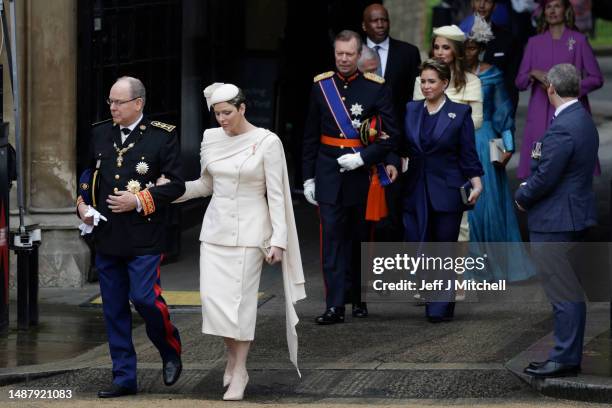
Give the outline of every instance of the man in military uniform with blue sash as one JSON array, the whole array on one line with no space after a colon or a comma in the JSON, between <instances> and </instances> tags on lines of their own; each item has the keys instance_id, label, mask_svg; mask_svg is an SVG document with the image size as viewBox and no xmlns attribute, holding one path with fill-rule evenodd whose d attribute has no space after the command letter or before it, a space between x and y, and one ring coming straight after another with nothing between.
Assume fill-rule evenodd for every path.
<instances>
[{"instance_id":1,"label":"man in military uniform with blue sash","mask_svg":"<svg viewBox=\"0 0 612 408\"><path fill-rule=\"evenodd\" d=\"M309 202L319 206L322 231L322 260L326 291L326 311L315 320L319 324L331 324L344 322L345 303L353 302L353 317L366 317L368 313L365 303L361 302L360 255L360 242L367 241L366 216L366 200L368 214L372 210L377 217L376 204L384 204L384 191L380 187L392 182L381 162L394 145L398 132L396 127L390 89L384 85L384 79L372 73L361 74L357 69L357 62L361 54L362 41L359 34L345 29L336 36L334 46L337 71L320 74L314 80L304 138L303 159L304 195ZM371 123L377 137L368 141L359 130ZM383 203L377 202L381 192Z\"/></svg>"},{"instance_id":2,"label":"man in military uniform with blue sash","mask_svg":"<svg viewBox=\"0 0 612 408\"><path fill-rule=\"evenodd\" d=\"M132 340L132 320L129 300L145 321L147 335L159 351L163 362L163 380L167 386L176 382L181 372L181 344L178 331L170 321L168 308L163 298L160 283L160 265L164 248L166 209L171 202L182 195L185 189L180 170L178 140L173 126L145 119L142 112L145 104L145 88L140 80L130 77L121 77L111 88L108 101L113 121L106 121L94 126L90 145L90 168L84 172L79 184L80 189L77 201L77 211L84 224L82 233L93 232L93 240L96 252L96 266L99 272L104 315L113 367L113 385L109 388L98 392L98 397L107 398L135 394L137 390L136 355ZM166 184L155 187L155 181L163 175L171 181Z\"/></svg>"}]
</instances>

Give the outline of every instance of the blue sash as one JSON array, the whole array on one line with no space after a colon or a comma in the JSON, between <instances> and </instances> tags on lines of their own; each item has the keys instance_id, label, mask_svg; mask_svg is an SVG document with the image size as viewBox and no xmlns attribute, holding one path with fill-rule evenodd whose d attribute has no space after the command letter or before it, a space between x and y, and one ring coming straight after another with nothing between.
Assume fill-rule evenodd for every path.
<instances>
[{"instance_id":1,"label":"blue sash","mask_svg":"<svg viewBox=\"0 0 612 408\"><path fill-rule=\"evenodd\" d=\"M360 139L359 132L353 127L351 118L349 114L332 77L331 77L318 82L320 86L327 104L341 133L348 139ZM380 163L376 165L376 168L380 182L383 187L391 184L390 178L385 168L384 164ZM353 151L359 152L365 149L363 147L353 148Z\"/></svg>"}]
</instances>

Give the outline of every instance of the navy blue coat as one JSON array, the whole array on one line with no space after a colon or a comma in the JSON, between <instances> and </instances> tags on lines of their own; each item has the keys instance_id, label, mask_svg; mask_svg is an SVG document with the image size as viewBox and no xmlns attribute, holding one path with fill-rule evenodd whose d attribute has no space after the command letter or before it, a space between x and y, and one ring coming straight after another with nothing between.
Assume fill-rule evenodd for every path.
<instances>
[{"instance_id":1,"label":"navy blue coat","mask_svg":"<svg viewBox=\"0 0 612 408\"><path fill-rule=\"evenodd\" d=\"M541 140L541 158L532 160L531 175L515 194L515 201L528 212L529 231L548 232L581 231L596 223L596 206L593 188L593 172L596 164L599 141L598 133L591 116L580 103L575 103L562 111L553 122Z\"/></svg>"},{"instance_id":2,"label":"navy blue coat","mask_svg":"<svg viewBox=\"0 0 612 408\"><path fill-rule=\"evenodd\" d=\"M427 211L428 200L434 211L447 212L459 212L469 208L463 204L460 193L460 187L470 179L484 174L475 147L474 125L471 116L471 106L455 103L448 98L441 110L433 135L433 141L428 144L428 150L421 147L420 136L422 129L423 114L425 109L423 101L411 101L406 106L404 149L409 158L408 170L403 177L403 209L408 212Z\"/></svg>"}]
</instances>

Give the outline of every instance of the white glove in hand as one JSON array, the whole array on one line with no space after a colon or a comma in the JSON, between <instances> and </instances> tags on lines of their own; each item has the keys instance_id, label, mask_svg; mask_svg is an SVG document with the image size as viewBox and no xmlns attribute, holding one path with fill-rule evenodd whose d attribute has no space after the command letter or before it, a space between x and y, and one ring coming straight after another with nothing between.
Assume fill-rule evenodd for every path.
<instances>
[{"instance_id":1,"label":"white glove in hand","mask_svg":"<svg viewBox=\"0 0 612 408\"><path fill-rule=\"evenodd\" d=\"M315 180L316 179L312 178L305 181L303 186L304 188L304 195L307 201L312 204L314 205L318 205L317 201L315 199Z\"/></svg>"},{"instance_id":2,"label":"white glove in hand","mask_svg":"<svg viewBox=\"0 0 612 408\"><path fill-rule=\"evenodd\" d=\"M341 167L340 172L353 170L359 167L364 165L364 161L361 157L360 153L353 153L351 154L346 154L338 158L337 161Z\"/></svg>"},{"instance_id":3,"label":"white glove in hand","mask_svg":"<svg viewBox=\"0 0 612 408\"><path fill-rule=\"evenodd\" d=\"M99 213L99 212L90 206L88 206L88 210L85 215L85 217L93 217L93 224L89 225L82 222L78 227L81 232L81 235L85 235L91 233L95 226L99 225L100 220L107 221L107 218Z\"/></svg>"}]
</instances>

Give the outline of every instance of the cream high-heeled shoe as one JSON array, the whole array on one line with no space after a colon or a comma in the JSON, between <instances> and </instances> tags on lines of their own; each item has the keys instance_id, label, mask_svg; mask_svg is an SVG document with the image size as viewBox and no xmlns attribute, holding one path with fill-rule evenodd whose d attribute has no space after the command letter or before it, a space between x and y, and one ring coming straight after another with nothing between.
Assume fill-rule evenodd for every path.
<instances>
[{"instance_id":1,"label":"cream high-heeled shoe","mask_svg":"<svg viewBox=\"0 0 612 408\"><path fill-rule=\"evenodd\" d=\"M231 382L228 389L224 395L223 398L224 401L235 401L242 400L244 396L244 392L249 380L248 372L243 374L233 375Z\"/></svg>"},{"instance_id":2,"label":"cream high-heeled shoe","mask_svg":"<svg viewBox=\"0 0 612 408\"><path fill-rule=\"evenodd\" d=\"M230 385L232 378L232 376L229 372L228 374L227 367L225 373L224 371L223 380L223 387L227 387Z\"/></svg>"}]
</instances>

